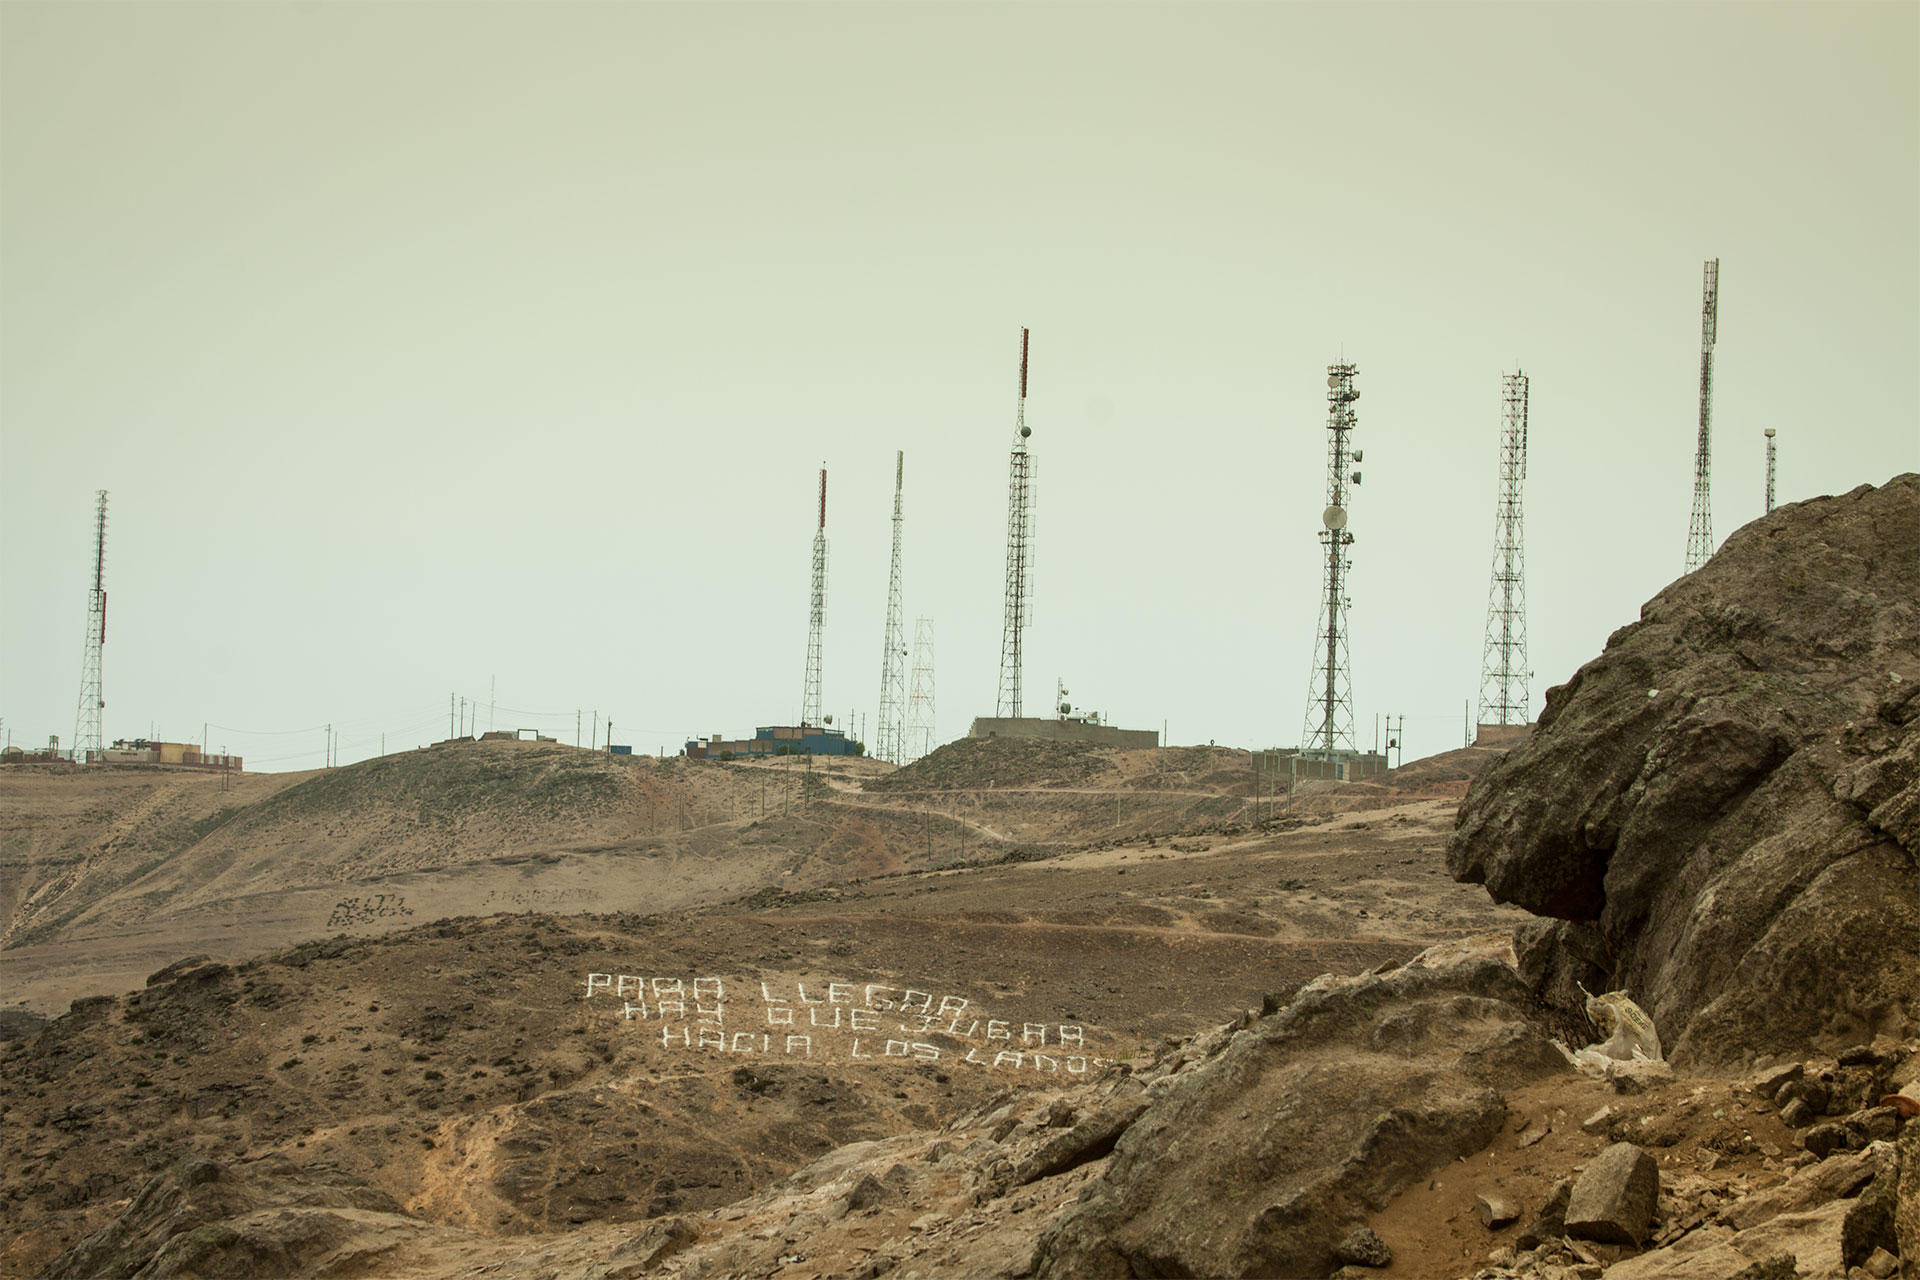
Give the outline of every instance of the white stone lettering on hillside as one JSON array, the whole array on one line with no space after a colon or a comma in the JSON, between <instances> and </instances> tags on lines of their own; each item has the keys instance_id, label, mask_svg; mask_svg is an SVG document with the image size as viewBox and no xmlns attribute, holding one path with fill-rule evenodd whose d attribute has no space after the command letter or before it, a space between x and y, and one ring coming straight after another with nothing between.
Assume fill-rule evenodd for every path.
<instances>
[{"instance_id":1,"label":"white stone lettering on hillside","mask_svg":"<svg viewBox=\"0 0 1920 1280\"><path fill-rule=\"evenodd\" d=\"M1087 1054L1085 1026L990 1017L968 997L888 984L806 980L753 982L719 977L687 977L588 972L581 997L589 1002L592 1015L616 1023L653 1023L662 1048L679 1052L837 1060L959 1063L1003 1071L1080 1076L1105 1067L1113 1059ZM728 1003L737 1005L730 1019Z\"/></svg>"}]
</instances>

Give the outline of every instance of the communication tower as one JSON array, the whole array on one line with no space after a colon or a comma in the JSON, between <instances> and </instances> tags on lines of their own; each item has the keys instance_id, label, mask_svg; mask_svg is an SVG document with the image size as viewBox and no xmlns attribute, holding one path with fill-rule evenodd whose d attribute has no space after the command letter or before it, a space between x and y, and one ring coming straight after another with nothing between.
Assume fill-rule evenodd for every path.
<instances>
[{"instance_id":1,"label":"communication tower","mask_svg":"<svg viewBox=\"0 0 1920 1280\"><path fill-rule=\"evenodd\" d=\"M100 489L97 493L95 550L80 690L72 758L77 762L87 762L89 751L102 752L105 746L102 729L103 693L103 649L106 625L106 594L104 590L104 554L108 491Z\"/></svg>"},{"instance_id":2,"label":"communication tower","mask_svg":"<svg viewBox=\"0 0 1920 1280\"><path fill-rule=\"evenodd\" d=\"M1522 371L1504 378L1503 425L1499 459L1500 487L1496 516L1493 565L1484 644L1478 720L1483 725L1525 725L1529 719L1523 528L1523 486L1526 473L1529 381Z\"/></svg>"},{"instance_id":3,"label":"communication tower","mask_svg":"<svg viewBox=\"0 0 1920 1280\"><path fill-rule=\"evenodd\" d=\"M819 481L818 522L812 549L812 571L809 632L805 681L801 718L802 725L822 725L822 641L826 592L827 540L825 532L827 489L827 473L823 464Z\"/></svg>"},{"instance_id":4,"label":"communication tower","mask_svg":"<svg viewBox=\"0 0 1920 1280\"><path fill-rule=\"evenodd\" d=\"M1352 565L1347 551L1355 539L1348 527L1348 484L1359 485L1362 473L1347 468L1363 459L1360 450L1349 453L1347 436L1356 424L1352 406L1360 394L1354 383L1358 366L1344 362L1328 367L1329 423L1328 500L1319 539L1326 551L1324 596L1321 605L1309 704L1303 730L1302 750L1356 752L1346 618L1350 601L1346 594L1346 576Z\"/></svg>"},{"instance_id":5,"label":"communication tower","mask_svg":"<svg viewBox=\"0 0 1920 1280\"><path fill-rule=\"evenodd\" d=\"M1765 438L1765 509L1768 514L1775 508L1775 428L1766 428L1763 433Z\"/></svg>"},{"instance_id":6,"label":"communication tower","mask_svg":"<svg viewBox=\"0 0 1920 1280\"><path fill-rule=\"evenodd\" d=\"M903 512L902 502L904 451L896 451L896 486L892 522L892 549L875 754L876 758L896 764L902 763L903 748L906 651L904 646L901 569L902 526Z\"/></svg>"},{"instance_id":7,"label":"communication tower","mask_svg":"<svg viewBox=\"0 0 1920 1280\"><path fill-rule=\"evenodd\" d=\"M935 717L934 628L932 619L922 617L916 620L912 672L903 755L906 762L928 754L932 749L936 734Z\"/></svg>"},{"instance_id":8,"label":"communication tower","mask_svg":"<svg viewBox=\"0 0 1920 1280\"><path fill-rule=\"evenodd\" d=\"M1024 421L1028 369L1029 331L1023 327L1021 333L1019 384L1015 435L1010 455L1007 552L1002 653L995 716L1019 718L1022 714L1023 634L1031 619L1033 550L1033 494L1034 461L1026 449L1031 430Z\"/></svg>"},{"instance_id":9,"label":"communication tower","mask_svg":"<svg viewBox=\"0 0 1920 1280\"><path fill-rule=\"evenodd\" d=\"M1691 572L1701 566L1713 554L1710 502L1711 402L1713 358L1717 326L1718 259L1706 261L1703 271L1702 341L1699 380L1698 432L1692 507L1687 548L1686 571Z\"/></svg>"}]
</instances>

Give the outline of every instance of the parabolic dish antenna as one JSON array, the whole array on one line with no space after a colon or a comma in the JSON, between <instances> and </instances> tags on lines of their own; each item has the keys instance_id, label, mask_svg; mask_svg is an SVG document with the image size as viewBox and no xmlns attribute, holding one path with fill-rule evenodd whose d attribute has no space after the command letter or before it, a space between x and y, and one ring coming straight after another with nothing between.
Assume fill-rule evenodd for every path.
<instances>
[{"instance_id":1,"label":"parabolic dish antenna","mask_svg":"<svg viewBox=\"0 0 1920 1280\"><path fill-rule=\"evenodd\" d=\"M1330 505L1323 512L1323 524L1327 530L1340 531L1346 527L1348 518L1346 510L1342 507L1337 505Z\"/></svg>"}]
</instances>

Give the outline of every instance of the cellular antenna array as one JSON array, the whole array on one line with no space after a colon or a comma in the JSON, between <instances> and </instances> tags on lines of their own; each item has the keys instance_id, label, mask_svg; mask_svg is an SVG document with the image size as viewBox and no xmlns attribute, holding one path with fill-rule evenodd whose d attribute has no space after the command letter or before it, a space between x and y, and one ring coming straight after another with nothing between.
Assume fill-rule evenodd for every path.
<instances>
[{"instance_id":1,"label":"cellular antenna array","mask_svg":"<svg viewBox=\"0 0 1920 1280\"><path fill-rule=\"evenodd\" d=\"M1326 553L1324 568L1325 588L1321 606L1309 705L1303 729L1303 750L1356 752L1346 620L1349 599L1346 594L1347 574L1351 567L1348 550L1355 538L1348 526L1349 484L1358 485L1362 474L1347 467L1362 460L1361 451L1349 452L1347 435L1357 423L1352 405L1360 396L1354 384L1358 366L1343 362L1329 367L1328 385L1329 419L1328 490L1319 539Z\"/></svg>"},{"instance_id":2,"label":"cellular antenna array","mask_svg":"<svg viewBox=\"0 0 1920 1280\"><path fill-rule=\"evenodd\" d=\"M901 561L902 545L904 451L896 451L896 485L892 521L892 549L875 754L876 758L896 764L903 763L905 723L904 706L906 691L906 653L903 634L902 579Z\"/></svg>"},{"instance_id":3,"label":"cellular antenna array","mask_svg":"<svg viewBox=\"0 0 1920 1280\"><path fill-rule=\"evenodd\" d=\"M103 695L103 649L106 625L106 594L104 590L104 555L108 492L100 489L97 494L95 551L89 602L81 686L79 696L72 758L77 762L87 762L89 752L103 752L105 746L102 729Z\"/></svg>"},{"instance_id":4,"label":"cellular antenna array","mask_svg":"<svg viewBox=\"0 0 1920 1280\"><path fill-rule=\"evenodd\" d=\"M1523 486L1527 467L1528 378L1519 371L1504 378L1503 423L1499 460L1500 490L1496 514L1494 555L1485 635L1478 720L1481 725L1527 725L1529 714L1523 527Z\"/></svg>"},{"instance_id":5,"label":"cellular antenna array","mask_svg":"<svg viewBox=\"0 0 1920 1280\"><path fill-rule=\"evenodd\" d=\"M801 719L802 726L818 726L822 724L822 648L828 543L825 533L827 493L827 473L823 464L819 479L818 521L812 549L812 567L809 634Z\"/></svg>"},{"instance_id":6,"label":"cellular antenna array","mask_svg":"<svg viewBox=\"0 0 1920 1280\"><path fill-rule=\"evenodd\" d=\"M1022 717L1023 634L1031 619L1033 548L1033 461L1026 446L1032 430L1024 421L1028 373L1029 331L1023 327L1021 333L1019 384L1015 435L1010 455L1008 521L1003 637L996 717Z\"/></svg>"},{"instance_id":7,"label":"cellular antenna array","mask_svg":"<svg viewBox=\"0 0 1920 1280\"><path fill-rule=\"evenodd\" d=\"M1702 340L1699 379L1698 435L1694 473L1694 487L1685 568L1689 573L1701 566L1713 553L1710 501L1711 402L1713 358L1717 327L1718 259L1706 261L1703 271Z\"/></svg>"}]
</instances>

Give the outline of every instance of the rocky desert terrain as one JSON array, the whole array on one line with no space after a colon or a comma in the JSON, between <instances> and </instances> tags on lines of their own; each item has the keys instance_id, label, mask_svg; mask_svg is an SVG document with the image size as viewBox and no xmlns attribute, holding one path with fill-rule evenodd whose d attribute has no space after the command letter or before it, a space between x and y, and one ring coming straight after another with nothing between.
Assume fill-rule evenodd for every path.
<instances>
[{"instance_id":1,"label":"rocky desert terrain","mask_svg":"<svg viewBox=\"0 0 1920 1280\"><path fill-rule=\"evenodd\" d=\"M952 743L913 765L616 760L549 744L458 743L317 773L238 780L153 770L16 767L1 777L0 1274L63 1276L1015 1277L1138 1276L1785 1277L1920 1274L1920 644L1920 476L1778 510L1735 534L1707 567L1669 587L1549 698L1535 733L1510 751L1455 751L1366 782L1267 797L1242 752L1198 747L1141 752L1006 741ZM1581 1069L1566 1051L1603 1038L1585 994L1625 989L1653 1021L1664 1052Z\"/></svg>"}]
</instances>

